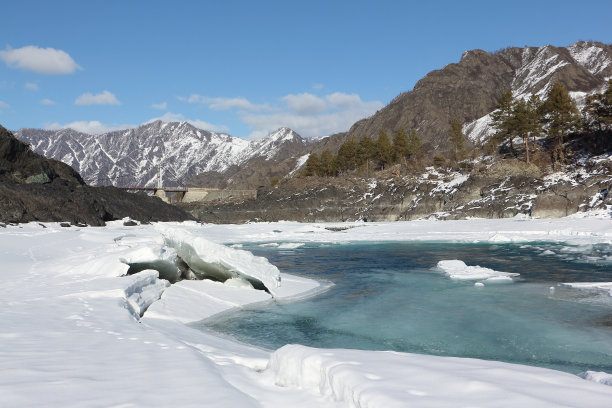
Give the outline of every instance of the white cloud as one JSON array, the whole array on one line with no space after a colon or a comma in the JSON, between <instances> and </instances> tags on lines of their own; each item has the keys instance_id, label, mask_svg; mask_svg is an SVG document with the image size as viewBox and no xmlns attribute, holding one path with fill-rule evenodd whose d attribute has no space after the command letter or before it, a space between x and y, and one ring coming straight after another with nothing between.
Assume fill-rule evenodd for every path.
<instances>
[{"instance_id":1,"label":"white cloud","mask_svg":"<svg viewBox=\"0 0 612 408\"><path fill-rule=\"evenodd\" d=\"M26 89L34 91L38 91L39 89L38 85L36 83L26 82L24 86L25 86Z\"/></svg>"},{"instance_id":2,"label":"white cloud","mask_svg":"<svg viewBox=\"0 0 612 408\"><path fill-rule=\"evenodd\" d=\"M228 132L229 130L227 126L221 125L216 125L202 120L196 119L187 119L183 114L167 112L160 117L154 118L144 123L150 123L157 120L160 120L164 122L187 122L196 127L200 129L217 132Z\"/></svg>"},{"instance_id":3,"label":"white cloud","mask_svg":"<svg viewBox=\"0 0 612 408\"><path fill-rule=\"evenodd\" d=\"M127 129L136 127L135 125L125 124L104 124L98 121L76 121L71 123L66 124L52 123L46 123L44 128L50 130L56 130L70 128L84 133L91 134L100 134L109 132L119 130Z\"/></svg>"},{"instance_id":4,"label":"white cloud","mask_svg":"<svg viewBox=\"0 0 612 408\"><path fill-rule=\"evenodd\" d=\"M308 93L304 93L296 95L290 94L282 98L288 105L289 109L293 111L299 115L309 115L324 111L327 106L325 100L322 99L312 94Z\"/></svg>"},{"instance_id":5,"label":"white cloud","mask_svg":"<svg viewBox=\"0 0 612 408\"><path fill-rule=\"evenodd\" d=\"M348 130L356 121L372 115L384 105L379 101L371 101L365 102L356 94L333 93L324 97L317 97L303 96L310 94L289 95L281 99L287 102L287 108L273 113L259 114L245 114L240 117L252 130L249 138L255 139L266 136L272 131L285 126L294 130L304 137L314 137L325 136Z\"/></svg>"},{"instance_id":6,"label":"white cloud","mask_svg":"<svg viewBox=\"0 0 612 408\"><path fill-rule=\"evenodd\" d=\"M55 105L56 103L56 102L50 99L45 99L41 100L41 103L45 105Z\"/></svg>"},{"instance_id":7,"label":"white cloud","mask_svg":"<svg viewBox=\"0 0 612 408\"><path fill-rule=\"evenodd\" d=\"M324 85L320 83L317 83L313 84L312 88L316 90L322 90L324 87Z\"/></svg>"},{"instance_id":8,"label":"white cloud","mask_svg":"<svg viewBox=\"0 0 612 408\"><path fill-rule=\"evenodd\" d=\"M342 109L347 109L364 105L360 97L356 94L348 94L337 92L326 96L326 99L333 108Z\"/></svg>"},{"instance_id":9,"label":"white cloud","mask_svg":"<svg viewBox=\"0 0 612 408\"><path fill-rule=\"evenodd\" d=\"M281 127L290 127L304 137L319 137L349 130L355 122L366 117L370 116L383 107L381 101L363 101L358 94L351 94L339 92L322 95L305 92L298 94L290 94L276 100L276 105L264 104L255 104L243 97L219 97L213 98L196 94L192 94L187 97L179 96L180 101L196 104L206 104L209 109L218 111L236 109L240 120L250 128L249 139L256 139L267 136L271 132ZM227 126L217 126L204 122L199 125L193 125L204 129L219 131L228 131ZM186 121L183 115L167 114L160 118L165 121ZM191 123L195 122L186 120Z\"/></svg>"},{"instance_id":10,"label":"white cloud","mask_svg":"<svg viewBox=\"0 0 612 408\"><path fill-rule=\"evenodd\" d=\"M79 96L75 101L75 105L91 105L96 104L101 105L105 104L112 105L121 105L114 94L106 90L100 94L94 95L91 93L85 93Z\"/></svg>"},{"instance_id":11,"label":"white cloud","mask_svg":"<svg viewBox=\"0 0 612 408\"><path fill-rule=\"evenodd\" d=\"M177 99L191 103L199 103L208 105L209 109L218 111L223 110L238 109L253 112L267 111L271 110L270 106L266 104L255 104L242 97L224 98L226 97L209 97L196 94L191 94L188 98L180 97Z\"/></svg>"},{"instance_id":12,"label":"white cloud","mask_svg":"<svg viewBox=\"0 0 612 408\"><path fill-rule=\"evenodd\" d=\"M59 50L52 48L42 48L35 46L27 46L15 49L8 46L5 50L0 50L0 59L4 61L8 67L45 74L70 74L81 68L65 51Z\"/></svg>"},{"instance_id":13,"label":"white cloud","mask_svg":"<svg viewBox=\"0 0 612 408\"><path fill-rule=\"evenodd\" d=\"M0 101L0 109L4 109L9 108L10 105L9 105L6 103L2 101Z\"/></svg>"},{"instance_id":14,"label":"white cloud","mask_svg":"<svg viewBox=\"0 0 612 408\"><path fill-rule=\"evenodd\" d=\"M152 104L151 106L156 109L162 110L166 110L167 108L167 103L165 102L161 102L163 103L156 104Z\"/></svg>"}]
</instances>

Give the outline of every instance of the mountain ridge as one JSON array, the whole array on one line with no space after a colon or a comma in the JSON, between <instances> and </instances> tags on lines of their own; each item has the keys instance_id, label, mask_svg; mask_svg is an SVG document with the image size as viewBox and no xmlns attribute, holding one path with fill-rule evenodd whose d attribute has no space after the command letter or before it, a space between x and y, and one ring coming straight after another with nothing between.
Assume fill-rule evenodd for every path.
<instances>
[{"instance_id":1,"label":"mountain ridge","mask_svg":"<svg viewBox=\"0 0 612 408\"><path fill-rule=\"evenodd\" d=\"M209 172L223 173L234 166L238 166L254 158L261 158L265 161L290 159L292 154L304 147L308 143L290 128L281 128L261 140L249 141L223 133L216 133L197 128L187 122L170 122L154 121L135 128L94 135L87 134L70 129L63 129L56 131L32 129L21 129L16 132L16 137L32 146L33 151L62 161L70 165L83 176L86 181L93 185L138 186L152 186L157 184L158 176L158 167L162 166L162 176L164 185L183 185L199 174Z\"/></svg>"}]
</instances>

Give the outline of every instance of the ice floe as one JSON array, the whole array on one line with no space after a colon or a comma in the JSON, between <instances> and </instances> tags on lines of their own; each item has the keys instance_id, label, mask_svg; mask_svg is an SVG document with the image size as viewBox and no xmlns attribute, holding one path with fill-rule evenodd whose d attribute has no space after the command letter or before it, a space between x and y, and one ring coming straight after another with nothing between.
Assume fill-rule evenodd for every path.
<instances>
[{"instance_id":1,"label":"ice floe","mask_svg":"<svg viewBox=\"0 0 612 408\"><path fill-rule=\"evenodd\" d=\"M501 272L489 268L478 266L469 266L460 260L442 260L437 263L436 267L452 279L463 280L479 280L489 282L511 282L516 277L521 275L517 273Z\"/></svg>"},{"instance_id":2,"label":"ice floe","mask_svg":"<svg viewBox=\"0 0 612 408\"><path fill-rule=\"evenodd\" d=\"M575 282L571 283L563 283L562 285L576 289L594 291L604 293L612 297L612 282Z\"/></svg>"}]
</instances>

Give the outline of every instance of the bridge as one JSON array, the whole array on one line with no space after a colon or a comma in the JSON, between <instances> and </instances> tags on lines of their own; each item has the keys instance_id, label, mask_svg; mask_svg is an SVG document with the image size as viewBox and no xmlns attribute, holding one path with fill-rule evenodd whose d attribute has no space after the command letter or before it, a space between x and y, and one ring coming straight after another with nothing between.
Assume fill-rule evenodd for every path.
<instances>
[{"instance_id":1,"label":"bridge","mask_svg":"<svg viewBox=\"0 0 612 408\"><path fill-rule=\"evenodd\" d=\"M160 198L164 201L172 204L182 202L188 203L193 202L206 202L245 199L255 199L257 196L257 190L222 190L213 188L197 187L164 187L162 186L154 187L130 186L118 187L118 188L129 191L138 192L138 191L151 192L156 196Z\"/></svg>"},{"instance_id":2,"label":"bridge","mask_svg":"<svg viewBox=\"0 0 612 408\"><path fill-rule=\"evenodd\" d=\"M137 192L139 191L150 192L164 201L172 204L182 202L204 202L253 199L257 198L257 190L222 190L213 188L197 187L164 187L162 183L162 166L158 164L158 181L156 187L140 186L118 186L117 188L128 191Z\"/></svg>"}]
</instances>

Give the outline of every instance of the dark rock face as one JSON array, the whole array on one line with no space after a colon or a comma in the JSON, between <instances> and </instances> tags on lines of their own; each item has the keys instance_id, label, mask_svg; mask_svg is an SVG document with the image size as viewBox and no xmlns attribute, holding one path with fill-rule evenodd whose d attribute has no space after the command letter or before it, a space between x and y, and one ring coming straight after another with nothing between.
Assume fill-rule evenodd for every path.
<instances>
[{"instance_id":1,"label":"dark rock face","mask_svg":"<svg viewBox=\"0 0 612 408\"><path fill-rule=\"evenodd\" d=\"M105 221L129 217L145 222L154 221L179 221L193 218L189 215L175 207L169 205L157 198L143 195L135 195L113 187L91 187L86 185L78 173L69 166L56 160L47 159L31 151L29 146L19 141L9 132L0 125L0 221L5 222L54 221L68 221L74 224L104 225Z\"/></svg>"}]
</instances>

